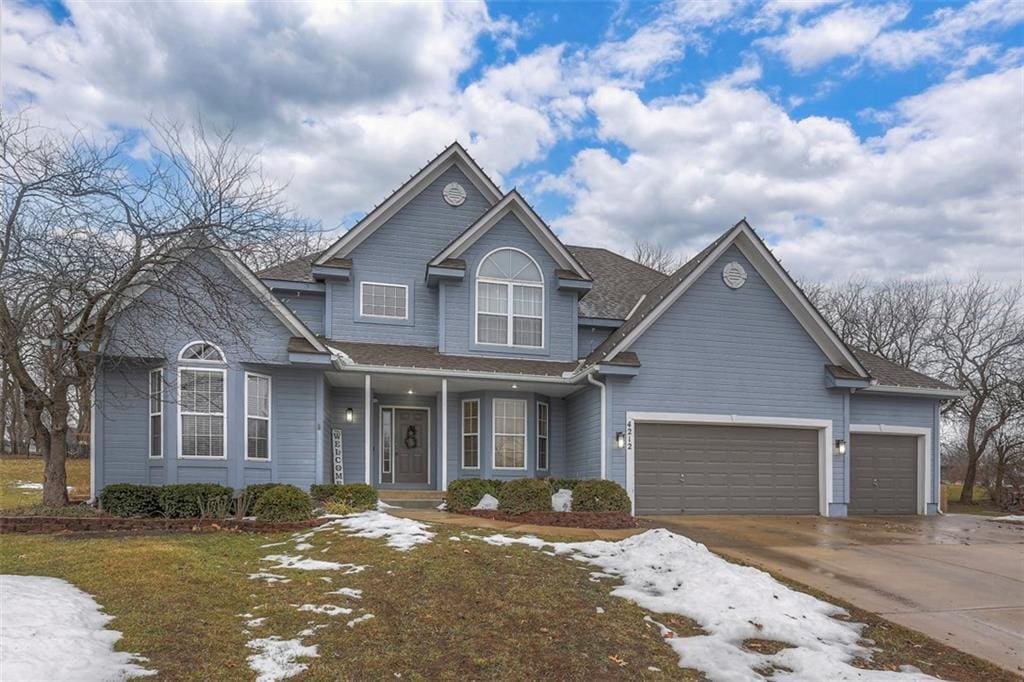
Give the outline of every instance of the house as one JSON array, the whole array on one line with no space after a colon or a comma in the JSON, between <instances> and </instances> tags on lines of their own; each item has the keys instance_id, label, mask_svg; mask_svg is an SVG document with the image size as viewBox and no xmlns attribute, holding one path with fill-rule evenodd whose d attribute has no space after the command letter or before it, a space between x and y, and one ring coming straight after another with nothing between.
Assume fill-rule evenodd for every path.
<instances>
[{"instance_id":1,"label":"house","mask_svg":"<svg viewBox=\"0 0 1024 682\"><path fill-rule=\"evenodd\" d=\"M503 193L459 144L452 144L325 251L255 274L223 249L200 254L201 270L238 296L237 307L252 313L251 332L225 335L198 304L185 317L151 312L161 307L129 304L118 316L153 315L127 337L116 324L96 386L93 475L95 491L112 482L162 483L212 481L239 488L254 483L366 482L381 489L442 490L455 479L539 477L608 478L626 487L637 513L812 514L935 513L938 497L940 402L958 396L948 385L844 344L744 219L668 277L605 249L564 245L517 191ZM139 291L139 301L160 293Z\"/></svg>"}]
</instances>

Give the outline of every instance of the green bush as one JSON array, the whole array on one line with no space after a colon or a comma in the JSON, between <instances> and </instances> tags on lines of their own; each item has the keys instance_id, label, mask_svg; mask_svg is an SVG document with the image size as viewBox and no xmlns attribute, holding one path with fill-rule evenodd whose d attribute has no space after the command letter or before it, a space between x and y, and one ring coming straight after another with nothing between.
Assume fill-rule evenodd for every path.
<instances>
[{"instance_id":1,"label":"green bush","mask_svg":"<svg viewBox=\"0 0 1024 682\"><path fill-rule=\"evenodd\" d=\"M475 479L458 479L449 484L445 499L447 510L455 512L463 512L471 509L477 505L486 493L497 498L503 482L499 480Z\"/></svg>"},{"instance_id":2,"label":"green bush","mask_svg":"<svg viewBox=\"0 0 1024 682\"><path fill-rule=\"evenodd\" d=\"M558 490L563 489L574 490L575 488L581 481L580 479L565 479L552 478L543 480L548 483L551 493L555 494Z\"/></svg>"},{"instance_id":3,"label":"green bush","mask_svg":"<svg viewBox=\"0 0 1024 682\"><path fill-rule=\"evenodd\" d=\"M506 482L502 485L497 496L499 503L499 510L509 514L522 514L532 512L548 512L552 511L550 487L546 482L538 479L517 479Z\"/></svg>"},{"instance_id":4,"label":"green bush","mask_svg":"<svg viewBox=\"0 0 1024 682\"><path fill-rule=\"evenodd\" d=\"M160 512L167 518L199 518L204 508L210 508L215 500L226 498L230 499L234 495L232 488L217 484L205 483L191 483L167 485L159 488L159 496Z\"/></svg>"},{"instance_id":5,"label":"green bush","mask_svg":"<svg viewBox=\"0 0 1024 682\"><path fill-rule=\"evenodd\" d=\"M631 512L631 503L629 497L624 488L612 481L604 480L585 480L578 483L573 490L572 511L589 512Z\"/></svg>"},{"instance_id":6,"label":"green bush","mask_svg":"<svg viewBox=\"0 0 1024 682\"><path fill-rule=\"evenodd\" d=\"M370 485L363 483L354 483L350 484L320 484L311 486L311 496L319 505L328 502L342 503L354 511L361 511L375 507L378 500L377 491Z\"/></svg>"},{"instance_id":7,"label":"green bush","mask_svg":"<svg viewBox=\"0 0 1024 682\"><path fill-rule=\"evenodd\" d=\"M242 508L236 508L236 512L238 516L245 516L250 514L254 508L257 501L269 490L279 485L279 483L261 483L257 484L252 484L245 487L238 499L238 504Z\"/></svg>"},{"instance_id":8,"label":"green bush","mask_svg":"<svg viewBox=\"0 0 1024 682\"><path fill-rule=\"evenodd\" d=\"M301 521L311 518L313 513L312 501L304 491L295 486L282 484L272 487L261 495L254 508L255 515L261 521Z\"/></svg>"},{"instance_id":9,"label":"green bush","mask_svg":"<svg viewBox=\"0 0 1024 682\"><path fill-rule=\"evenodd\" d=\"M150 517L158 515L160 511L159 495L160 487L153 486L120 483L105 486L99 496L100 505L105 512L122 517Z\"/></svg>"}]
</instances>

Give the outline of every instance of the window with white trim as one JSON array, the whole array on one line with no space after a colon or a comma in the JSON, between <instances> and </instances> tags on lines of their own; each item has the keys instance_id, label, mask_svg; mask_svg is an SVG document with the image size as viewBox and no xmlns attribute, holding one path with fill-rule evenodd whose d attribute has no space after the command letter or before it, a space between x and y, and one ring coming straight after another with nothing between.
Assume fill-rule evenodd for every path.
<instances>
[{"instance_id":1,"label":"window with white trim","mask_svg":"<svg viewBox=\"0 0 1024 682\"><path fill-rule=\"evenodd\" d=\"M493 466L497 469L526 469L526 448L527 404L525 400L496 398L492 402L493 410Z\"/></svg>"},{"instance_id":2,"label":"window with white trim","mask_svg":"<svg viewBox=\"0 0 1024 682\"><path fill-rule=\"evenodd\" d=\"M149 458L161 458L163 454L162 419L163 413L163 368L150 371L149 376Z\"/></svg>"},{"instance_id":3,"label":"window with white trim","mask_svg":"<svg viewBox=\"0 0 1024 682\"><path fill-rule=\"evenodd\" d=\"M466 469L479 469L480 465L479 454L480 401L475 399L462 401L462 467Z\"/></svg>"},{"instance_id":4,"label":"window with white trim","mask_svg":"<svg viewBox=\"0 0 1024 682\"><path fill-rule=\"evenodd\" d=\"M270 460L271 388L271 381L270 377L258 374L246 373L246 446L245 457L249 459Z\"/></svg>"},{"instance_id":5,"label":"window with white trim","mask_svg":"<svg viewBox=\"0 0 1024 682\"><path fill-rule=\"evenodd\" d=\"M536 262L527 254L516 249L504 248L492 252L481 262L477 272L476 295L476 343L524 347L543 347L544 304L544 286L541 271Z\"/></svg>"},{"instance_id":6,"label":"window with white trim","mask_svg":"<svg viewBox=\"0 0 1024 682\"><path fill-rule=\"evenodd\" d=\"M180 441L180 456L184 458L225 458L225 416L226 390L225 371L218 369L204 369L182 368L179 372Z\"/></svg>"},{"instance_id":7,"label":"window with white trim","mask_svg":"<svg viewBox=\"0 0 1024 682\"><path fill-rule=\"evenodd\" d=\"M547 470L549 457L549 403L537 402L537 458L536 465L538 470Z\"/></svg>"},{"instance_id":8,"label":"window with white trim","mask_svg":"<svg viewBox=\"0 0 1024 682\"><path fill-rule=\"evenodd\" d=\"M186 345L179 354L179 359L187 361L214 362L222 363L225 362L223 354L217 346L206 342L198 341Z\"/></svg>"},{"instance_id":9,"label":"window with white trim","mask_svg":"<svg viewBox=\"0 0 1024 682\"><path fill-rule=\"evenodd\" d=\"M361 315L367 317L377 317L399 319L408 319L408 286L400 285L370 282L361 282Z\"/></svg>"}]
</instances>

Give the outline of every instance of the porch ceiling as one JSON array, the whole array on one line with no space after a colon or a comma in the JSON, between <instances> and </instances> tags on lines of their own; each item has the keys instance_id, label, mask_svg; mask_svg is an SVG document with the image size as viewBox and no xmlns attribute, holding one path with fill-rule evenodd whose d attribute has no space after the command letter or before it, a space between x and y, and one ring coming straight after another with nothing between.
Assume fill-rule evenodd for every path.
<instances>
[{"instance_id":1,"label":"porch ceiling","mask_svg":"<svg viewBox=\"0 0 1024 682\"><path fill-rule=\"evenodd\" d=\"M555 397L564 397L582 388L581 384L566 384L558 383L448 377L448 393L458 393L476 391L522 391L526 393L538 393ZM433 395L440 392L442 377L405 374L371 373L371 386L374 393L393 394L407 394L411 390L414 395ZM331 386L362 389L365 381L363 372L327 372L326 377Z\"/></svg>"}]
</instances>

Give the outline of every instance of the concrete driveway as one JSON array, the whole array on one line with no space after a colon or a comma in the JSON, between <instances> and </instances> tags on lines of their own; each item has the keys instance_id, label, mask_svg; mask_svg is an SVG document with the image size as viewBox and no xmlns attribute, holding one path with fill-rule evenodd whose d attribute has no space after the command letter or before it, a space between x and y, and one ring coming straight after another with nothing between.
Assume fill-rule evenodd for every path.
<instances>
[{"instance_id":1,"label":"concrete driveway","mask_svg":"<svg viewBox=\"0 0 1024 682\"><path fill-rule=\"evenodd\" d=\"M719 554L775 572L825 592L971 654L977 655L1019 674L1024 672L1024 527L969 515L950 515L939 517L860 517L848 519L828 519L817 517L755 517L667 516L645 517L644 524L664 527L703 543Z\"/></svg>"}]
</instances>

